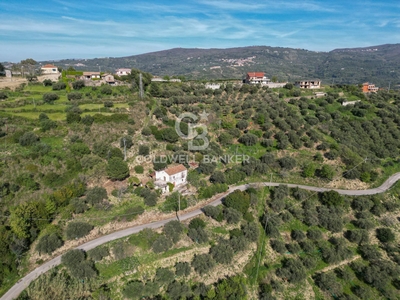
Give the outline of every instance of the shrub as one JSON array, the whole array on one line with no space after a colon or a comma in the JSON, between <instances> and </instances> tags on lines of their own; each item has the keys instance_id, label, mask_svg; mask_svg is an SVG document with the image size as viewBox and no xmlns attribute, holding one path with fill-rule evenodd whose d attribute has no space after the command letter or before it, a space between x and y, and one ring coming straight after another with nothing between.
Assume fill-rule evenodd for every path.
<instances>
[{"instance_id":1,"label":"shrub","mask_svg":"<svg viewBox=\"0 0 400 300\"><path fill-rule=\"evenodd\" d=\"M246 213L250 205L250 197L248 193L240 191L241 190L235 190L235 191L226 196L226 197L223 203L227 208L232 208L238 211L243 214Z\"/></svg>"},{"instance_id":2,"label":"shrub","mask_svg":"<svg viewBox=\"0 0 400 300\"><path fill-rule=\"evenodd\" d=\"M183 231L183 229L182 224L178 221L176 219L165 224L164 228L163 226L163 231L167 238L171 239L173 243L174 243L178 242Z\"/></svg>"},{"instance_id":3,"label":"shrub","mask_svg":"<svg viewBox=\"0 0 400 300\"><path fill-rule=\"evenodd\" d=\"M228 224L237 224L240 220L242 216L242 214L238 211L236 209L227 207L223 211L223 215Z\"/></svg>"},{"instance_id":4,"label":"shrub","mask_svg":"<svg viewBox=\"0 0 400 300\"><path fill-rule=\"evenodd\" d=\"M82 123L87 126L91 126L93 124L94 120L94 118L90 115L86 115L82 118L81 119L81 123Z\"/></svg>"},{"instance_id":5,"label":"shrub","mask_svg":"<svg viewBox=\"0 0 400 300\"><path fill-rule=\"evenodd\" d=\"M302 281L306 278L306 271L301 261L292 259L287 259L283 261L283 266L279 269L278 269L276 273L279 277L283 278L287 278L289 282L294 283L298 283Z\"/></svg>"},{"instance_id":6,"label":"shrub","mask_svg":"<svg viewBox=\"0 0 400 300\"><path fill-rule=\"evenodd\" d=\"M349 230L345 233L345 237L351 242L353 242L359 244L364 243L368 243L369 239L369 235L367 230L360 229L362 230Z\"/></svg>"},{"instance_id":7,"label":"shrub","mask_svg":"<svg viewBox=\"0 0 400 300\"><path fill-rule=\"evenodd\" d=\"M31 146L39 141L39 138L32 132L25 132L19 139L19 144L22 146Z\"/></svg>"},{"instance_id":8,"label":"shrub","mask_svg":"<svg viewBox=\"0 0 400 300\"><path fill-rule=\"evenodd\" d=\"M260 233L259 226L255 223L253 221L242 226L242 231L246 239L251 242L256 242L258 239Z\"/></svg>"},{"instance_id":9,"label":"shrub","mask_svg":"<svg viewBox=\"0 0 400 300\"><path fill-rule=\"evenodd\" d=\"M93 187L87 191L86 198L86 202L92 205L93 205L97 204L101 202L105 199L107 199L107 192L105 188L101 187Z\"/></svg>"},{"instance_id":10,"label":"shrub","mask_svg":"<svg viewBox=\"0 0 400 300\"><path fill-rule=\"evenodd\" d=\"M41 254L43 253L50 254L63 245L63 241L61 239L56 233L51 233L53 234L44 235L39 241L36 247L36 251L38 251L40 255Z\"/></svg>"},{"instance_id":11,"label":"shrub","mask_svg":"<svg viewBox=\"0 0 400 300\"><path fill-rule=\"evenodd\" d=\"M78 90L84 87L85 87L85 82L82 80L78 80L74 82L73 81L72 86L74 90Z\"/></svg>"},{"instance_id":12,"label":"shrub","mask_svg":"<svg viewBox=\"0 0 400 300\"><path fill-rule=\"evenodd\" d=\"M72 92L67 94L67 99L71 101L72 100L78 100L82 99L82 93L78 92Z\"/></svg>"},{"instance_id":13,"label":"shrub","mask_svg":"<svg viewBox=\"0 0 400 300\"><path fill-rule=\"evenodd\" d=\"M105 101L104 103L104 107L109 108L114 106L114 103L111 101Z\"/></svg>"},{"instance_id":14,"label":"shrub","mask_svg":"<svg viewBox=\"0 0 400 300\"><path fill-rule=\"evenodd\" d=\"M287 156L279 159L278 162L282 169L288 170L292 170L296 165L296 160L294 158L288 157Z\"/></svg>"},{"instance_id":15,"label":"shrub","mask_svg":"<svg viewBox=\"0 0 400 300\"><path fill-rule=\"evenodd\" d=\"M107 247L100 246L88 251L87 253L89 257L95 261L101 261L103 258L108 256L109 255L109 251Z\"/></svg>"},{"instance_id":16,"label":"shrub","mask_svg":"<svg viewBox=\"0 0 400 300\"><path fill-rule=\"evenodd\" d=\"M113 180L122 180L128 177L129 177L129 168L127 163L120 158L118 157L112 157L108 162L107 168L106 169L108 177Z\"/></svg>"},{"instance_id":17,"label":"shrub","mask_svg":"<svg viewBox=\"0 0 400 300\"><path fill-rule=\"evenodd\" d=\"M84 201L83 201L79 198L74 198L70 200L70 207L71 207L73 212L77 214L83 213L84 212L88 210L88 207Z\"/></svg>"},{"instance_id":18,"label":"shrub","mask_svg":"<svg viewBox=\"0 0 400 300\"><path fill-rule=\"evenodd\" d=\"M221 241L216 245L212 246L210 249L210 253L214 259L217 263L226 264L230 264L232 261L234 253L232 248L227 241Z\"/></svg>"},{"instance_id":19,"label":"shrub","mask_svg":"<svg viewBox=\"0 0 400 300\"><path fill-rule=\"evenodd\" d=\"M222 218L221 209L218 207L207 205L209 206L206 206L202 209L205 215L214 219L218 221L222 221Z\"/></svg>"},{"instance_id":20,"label":"shrub","mask_svg":"<svg viewBox=\"0 0 400 300\"><path fill-rule=\"evenodd\" d=\"M295 229L293 231L292 229L291 236L292 238L297 241L300 241L306 238L306 236L303 232L303 231Z\"/></svg>"},{"instance_id":21,"label":"shrub","mask_svg":"<svg viewBox=\"0 0 400 300\"><path fill-rule=\"evenodd\" d=\"M160 236L153 242L152 247L152 248L155 253L159 253L164 252L171 248L173 244L172 245L172 241L163 235L161 236Z\"/></svg>"},{"instance_id":22,"label":"shrub","mask_svg":"<svg viewBox=\"0 0 400 300\"><path fill-rule=\"evenodd\" d=\"M341 206L344 204L344 200L342 196L337 192L332 190L320 193L319 194L319 198L322 204L326 205L327 206Z\"/></svg>"},{"instance_id":23,"label":"shrub","mask_svg":"<svg viewBox=\"0 0 400 300\"><path fill-rule=\"evenodd\" d=\"M134 167L135 172L138 174L143 174L144 170L143 166L139 165L138 165Z\"/></svg>"},{"instance_id":24,"label":"shrub","mask_svg":"<svg viewBox=\"0 0 400 300\"><path fill-rule=\"evenodd\" d=\"M307 232L307 237L312 240L317 240L322 239L323 236L321 231L317 229L309 229Z\"/></svg>"},{"instance_id":25,"label":"shrub","mask_svg":"<svg viewBox=\"0 0 400 300\"><path fill-rule=\"evenodd\" d=\"M179 262L175 264L175 268L176 270L175 272L176 276L186 276L190 275L191 269L190 264L187 262Z\"/></svg>"},{"instance_id":26,"label":"shrub","mask_svg":"<svg viewBox=\"0 0 400 300\"><path fill-rule=\"evenodd\" d=\"M215 265L215 262L213 258L210 254L199 254L194 257L191 264L195 271L201 275L207 274Z\"/></svg>"},{"instance_id":27,"label":"shrub","mask_svg":"<svg viewBox=\"0 0 400 300\"><path fill-rule=\"evenodd\" d=\"M151 129L148 127L144 127L141 132L142 134L142 135L146 136L150 136L152 133Z\"/></svg>"},{"instance_id":28,"label":"shrub","mask_svg":"<svg viewBox=\"0 0 400 300\"><path fill-rule=\"evenodd\" d=\"M204 228L206 227L206 223L201 219L199 218L195 218L191 220L188 227L193 229Z\"/></svg>"},{"instance_id":29,"label":"shrub","mask_svg":"<svg viewBox=\"0 0 400 300\"><path fill-rule=\"evenodd\" d=\"M395 236L390 228L379 228L377 229L376 230L376 235L379 240L384 243L391 242L395 240Z\"/></svg>"},{"instance_id":30,"label":"shrub","mask_svg":"<svg viewBox=\"0 0 400 300\"><path fill-rule=\"evenodd\" d=\"M150 150L149 146L144 145L140 145L139 148L139 155L143 155L144 156L149 155L150 151Z\"/></svg>"},{"instance_id":31,"label":"shrub","mask_svg":"<svg viewBox=\"0 0 400 300\"><path fill-rule=\"evenodd\" d=\"M50 103L54 102L54 101L59 99L59 96L55 93L45 93L43 96L43 101L46 103Z\"/></svg>"},{"instance_id":32,"label":"shrub","mask_svg":"<svg viewBox=\"0 0 400 300\"><path fill-rule=\"evenodd\" d=\"M138 299L138 295L143 295L144 287L144 285L142 281L134 280L136 281L129 281L124 288L122 292L122 293L126 298L131 299ZM100 298L98 299L102 299L104 298ZM110 298L106 298L104 299L108 299Z\"/></svg>"},{"instance_id":33,"label":"shrub","mask_svg":"<svg viewBox=\"0 0 400 300\"><path fill-rule=\"evenodd\" d=\"M192 228L189 229L188 234L189 238L193 241L200 244L208 242L208 236L206 232L203 228L200 227L196 229Z\"/></svg>"},{"instance_id":34,"label":"shrub","mask_svg":"<svg viewBox=\"0 0 400 300\"><path fill-rule=\"evenodd\" d=\"M174 279L174 275L172 271L166 268L157 268L156 273L154 280L156 282L160 284L161 285L167 284L173 281Z\"/></svg>"},{"instance_id":35,"label":"shrub","mask_svg":"<svg viewBox=\"0 0 400 300\"><path fill-rule=\"evenodd\" d=\"M111 95L112 93L112 89L111 87L107 85L103 85L100 90L101 93L105 95Z\"/></svg>"},{"instance_id":36,"label":"shrub","mask_svg":"<svg viewBox=\"0 0 400 300\"><path fill-rule=\"evenodd\" d=\"M251 133L247 133L240 137L238 141L243 144L247 146L252 146L256 144L258 140L258 137L255 135Z\"/></svg>"},{"instance_id":37,"label":"shrub","mask_svg":"<svg viewBox=\"0 0 400 300\"><path fill-rule=\"evenodd\" d=\"M53 83L52 80L48 79L46 79L43 81L43 85L46 86L52 86Z\"/></svg>"},{"instance_id":38,"label":"shrub","mask_svg":"<svg viewBox=\"0 0 400 300\"><path fill-rule=\"evenodd\" d=\"M44 120L40 122L41 131L43 131L44 132L57 127L57 123L54 121L47 119L49 120Z\"/></svg>"},{"instance_id":39,"label":"shrub","mask_svg":"<svg viewBox=\"0 0 400 300\"><path fill-rule=\"evenodd\" d=\"M75 249L69 251L62 256L61 261L67 268L72 268L79 267L79 266L85 259L85 253L83 250L79 249Z\"/></svg>"},{"instance_id":40,"label":"shrub","mask_svg":"<svg viewBox=\"0 0 400 300\"><path fill-rule=\"evenodd\" d=\"M64 90L66 88L66 84L63 82L55 82L57 83L53 83L52 86L52 90Z\"/></svg>"},{"instance_id":41,"label":"shrub","mask_svg":"<svg viewBox=\"0 0 400 300\"><path fill-rule=\"evenodd\" d=\"M66 235L67 239L71 240L72 239L77 239L86 236L93 228L93 226L92 225L85 222L70 222L67 226L66 231Z\"/></svg>"}]
</instances>

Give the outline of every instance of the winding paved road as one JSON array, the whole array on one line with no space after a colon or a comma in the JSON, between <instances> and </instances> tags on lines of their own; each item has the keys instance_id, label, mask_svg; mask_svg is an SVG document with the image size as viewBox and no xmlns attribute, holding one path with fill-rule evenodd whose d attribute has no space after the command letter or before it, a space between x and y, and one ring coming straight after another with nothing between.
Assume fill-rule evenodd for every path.
<instances>
[{"instance_id":1,"label":"winding paved road","mask_svg":"<svg viewBox=\"0 0 400 300\"><path fill-rule=\"evenodd\" d=\"M82 249L87 251L105 243L137 233L146 228L155 229L161 227L170 221L176 219L176 217L136 226L122 230L100 237L76 247L75 249ZM60 255L38 267L20 280L5 294L0 299L1 300L10 300L15 298L35 279L42 274L61 263L61 255ZM291 188L298 187L302 189L318 192L322 192L332 190L332 189L301 185L295 184L263 182L230 187L228 191L208 205L216 206L221 204L223 198L230 193L237 189L241 190L245 190L250 187L263 186L277 186L281 184L284 184ZM366 190L351 190L333 189L334 190L341 194L346 195L358 196L359 195L371 195L381 193L387 191L395 183L400 179L400 173L396 173L389 177L380 187ZM188 212L179 216L179 218L182 221L196 216L202 214L201 208Z\"/></svg>"}]
</instances>

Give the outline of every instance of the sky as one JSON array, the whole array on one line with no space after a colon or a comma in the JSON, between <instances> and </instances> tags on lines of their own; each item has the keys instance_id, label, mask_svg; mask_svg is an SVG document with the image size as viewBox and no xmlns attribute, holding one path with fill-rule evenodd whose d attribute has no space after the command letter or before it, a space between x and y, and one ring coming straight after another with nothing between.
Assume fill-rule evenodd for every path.
<instances>
[{"instance_id":1,"label":"sky","mask_svg":"<svg viewBox=\"0 0 400 300\"><path fill-rule=\"evenodd\" d=\"M177 0L173 1L111 0L81 1L73 0L0 0L0 61L18 62L23 59L32 58L38 61L74 58L119 57L163 50L179 47L186 48L225 48L260 45L298 48L316 51L328 51L339 48L363 47L391 43L400 43L400 0L382 0L378 1L364 0L326 0L322 1L264 0L253 1L233 0Z\"/></svg>"}]
</instances>

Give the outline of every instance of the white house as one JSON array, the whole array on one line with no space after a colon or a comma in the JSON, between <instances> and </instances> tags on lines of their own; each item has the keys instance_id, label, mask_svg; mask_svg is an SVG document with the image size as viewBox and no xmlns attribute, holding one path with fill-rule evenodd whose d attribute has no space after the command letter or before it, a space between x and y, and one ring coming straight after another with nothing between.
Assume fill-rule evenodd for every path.
<instances>
[{"instance_id":1,"label":"white house","mask_svg":"<svg viewBox=\"0 0 400 300\"><path fill-rule=\"evenodd\" d=\"M159 171L155 171L155 184L160 190L161 188L163 193L169 192L168 191L168 183L172 183L175 186L183 185L187 183L187 172L188 172L185 166L181 164Z\"/></svg>"},{"instance_id":2,"label":"white house","mask_svg":"<svg viewBox=\"0 0 400 300\"><path fill-rule=\"evenodd\" d=\"M119 68L121 69L117 69L115 75L122 76L129 75L131 73L131 69L127 68Z\"/></svg>"},{"instance_id":3,"label":"white house","mask_svg":"<svg viewBox=\"0 0 400 300\"><path fill-rule=\"evenodd\" d=\"M214 90L219 89L221 85L216 83L207 83L205 86L206 89L210 89Z\"/></svg>"},{"instance_id":4,"label":"white house","mask_svg":"<svg viewBox=\"0 0 400 300\"><path fill-rule=\"evenodd\" d=\"M270 81L270 79L266 77L264 72L248 72L246 75L246 77L245 82L249 84L263 84L261 85L268 84Z\"/></svg>"},{"instance_id":5,"label":"white house","mask_svg":"<svg viewBox=\"0 0 400 300\"><path fill-rule=\"evenodd\" d=\"M82 74L81 79L86 80L100 79L101 77L101 73L99 72L83 72L83 76Z\"/></svg>"},{"instance_id":6,"label":"white house","mask_svg":"<svg viewBox=\"0 0 400 300\"><path fill-rule=\"evenodd\" d=\"M321 81L318 79L314 79L312 80L305 80L297 81L295 82L295 86L299 87L303 89L319 89L321 84Z\"/></svg>"},{"instance_id":7,"label":"white house","mask_svg":"<svg viewBox=\"0 0 400 300\"><path fill-rule=\"evenodd\" d=\"M47 64L41 67L42 74L58 74L59 72L58 73L58 68L55 66L51 64Z\"/></svg>"}]
</instances>

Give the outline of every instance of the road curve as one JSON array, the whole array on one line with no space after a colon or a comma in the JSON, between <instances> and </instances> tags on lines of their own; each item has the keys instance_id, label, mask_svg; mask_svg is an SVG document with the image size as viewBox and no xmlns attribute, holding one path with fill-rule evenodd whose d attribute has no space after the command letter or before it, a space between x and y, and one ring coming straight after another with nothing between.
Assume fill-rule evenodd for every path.
<instances>
[{"instance_id":1,"label":"road curve","mask_svg":"<svg viewBox=\"0 0 400 300\"><path fill-rule=\"evenodd\" d=\"M371 195L381 193L386 191L396 183L400 178L400 172L392 175L379 187L365 190L348 190L323 188L311 186L294 184L269 182L253 183L230 187L228 191L207 205L211 205L216 206L222 203L222 199L235 190L238 189L243 191L250 187L263 186L277 186L281 184L284 184L291 188L297 187L303 189L311 191L320 192L334 190L343 195L359 196L360 195ZM85 243L75 248L87 251L105 243L137 233L146 228L155 229L161 227L170 221L176 219L175 217L150 223L139 225L105 235ZM10 300L14 299L33 281L42 274L61 263L61 255L60 255L38 267L21 279L6 293L0 298L0 300ZM182 221L196 216L202 214L201 208L180 215L179 218Z\"/></svg>"}]
</instances>

